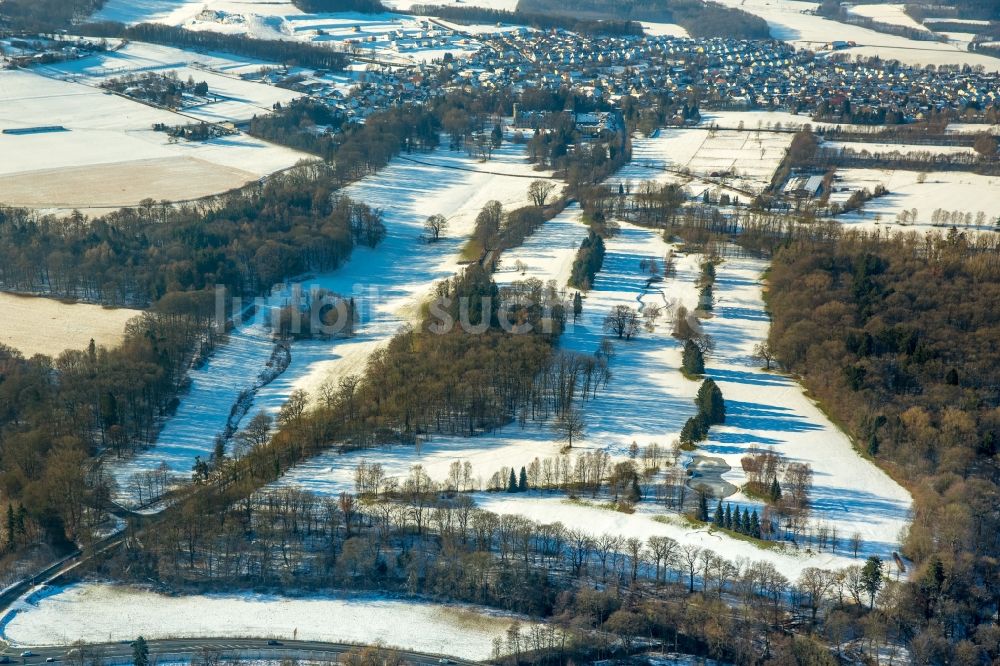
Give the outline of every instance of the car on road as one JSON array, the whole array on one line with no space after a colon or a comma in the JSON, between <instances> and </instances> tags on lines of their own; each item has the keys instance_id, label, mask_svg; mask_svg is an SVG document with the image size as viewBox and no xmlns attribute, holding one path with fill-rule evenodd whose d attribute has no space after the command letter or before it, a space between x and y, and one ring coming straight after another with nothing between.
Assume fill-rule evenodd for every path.
<instances>
[{"instance_id":1,"label":"car on road","mask_svg":"<svg viewBox=\"0 0 1000 666\"><path fill-rule=\"evenodd\" d=\"M20 656L23 658L35 656L35 652L34 654L31 650L27 650L22 652Z\"/></svg>"},{"instance_id":2,"label":"car on road","mask_svg":"<svg viewBox=\"0 0 1000 666\"><path fill-rule=\"evenodd\" d=\"M271 639L267 641L267 645L270 646L280 646L284 644L279 641L274 639Z\"/></svg>"},{"instance_id":3,"label":"car on road","mask_svg":"<svg viewBox=\"0 0 1000 666\"><path fill-rule=\"evenodd\" d=\"M56 659L55 658L50 656L51 657L47 657L45 661L48 663L51 663L56 661Z\"/></svg>"},{"instance_id":4,"label":"car on road","mask_svg":"<svg viewBox=\"0 0 1000 666\"><path fill-rule=\"evenodd\" d=\"M444 666L456 663L454 661L448 658L442 658L438 660L438 664Z\"/></svg>"},{"instance_id":5,"label":"car on road","mask_svg":"<svg viewBox=\"0 0 1000 666\"><path fill-rule=\"evenodd\" d=\"M11 661L10 657L6 655L2 655L1 657L0 655L0 664L7 664L11 663Z\"/></svg>"}]
</instances>

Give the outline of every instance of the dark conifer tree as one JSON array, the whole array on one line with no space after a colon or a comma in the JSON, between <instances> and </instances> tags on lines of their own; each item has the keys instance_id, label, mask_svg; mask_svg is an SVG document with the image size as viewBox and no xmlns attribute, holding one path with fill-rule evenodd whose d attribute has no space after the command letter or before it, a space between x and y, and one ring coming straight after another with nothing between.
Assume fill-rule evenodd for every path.
<instances>
[{"instance_id":1,"label":"dark conifer tree","mask_svg":"<svg viewBox=\"0 0 1000 666\"><path fill-rule=\"evenodd\" d=\"M733 529L733 517L732 513L731 504L727 503L726 508L724 520L724 527L727 529Z\"/></svg>"},{"instance_id":2,"label":"dark conifer tree","mask_svg":"<svg viewBox=\"0 0 1000 666\"><path fill-rule=\"evenodd\" d=\"M513 467L511 467L509 472L508 489L508 493L514 493L518 492L518 487L517 478Z\"/></svg>"},{"instance_id":3,"label":"dark conifer tree","mask_svg":"<svg viewBox=\"0 0 1000 666\"><path fill-rule=\"evenodd\" d=\"M713 518L713 523L716 527L720 527L720 528L724 526L724 512L721 500L721 498L718 502Z\"/></svg>"},{"instance_id":4,"label":"dark conifer tree","mask_svg":"<svg viewBox=\"0 0 1000 666\"><path fill-rule=\"evenodd\" d=\"M528 484L526 470L523 465L520 470L518 486L518 492L524 492L528 490Z\"/></svg>"},{"instance_id":5,"label":"dark conifer tree","mask_svg":"<svg viewBox=\"0 0 1000 666\"><path fill-rule=\"evenodd\" d=\"M691 340L687 340L684 345L682 357L682 367L687 374L694 375L698 375L704 373L704 357L700 348Z\"/></svg>"},{"instance_id":6,"label":"dark conifer tree","mask_svg":"<svg viewBox=\"0 0 1000 666\"><path fill-rule=\"evenodd\" d=\"M707 502L707 497L704 493L700 493L699 498L699 503L697 517L700 521L704 522L708 522L709 518L709 514Z\"/></svg>"}]
</instances>

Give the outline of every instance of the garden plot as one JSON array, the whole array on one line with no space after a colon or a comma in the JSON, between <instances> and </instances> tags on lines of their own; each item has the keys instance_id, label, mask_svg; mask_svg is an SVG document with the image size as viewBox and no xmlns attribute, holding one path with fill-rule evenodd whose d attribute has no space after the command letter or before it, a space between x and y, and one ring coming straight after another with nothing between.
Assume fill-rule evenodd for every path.
<instances>
[{"instance_id":1,"label":"garden plot","mask_svg":"<svg viewBox=\"0 0 1000 666\"><path fill-rule=\"evenodd\" d=\"M825 18L814 13L820 3L795 0L720 0L721 4L743 10L761 17L768 23L772 37L816 51L824 49L826 45L835 40L854 41L859 46L843 51L852 55L877 56L886 59L894 59L908 65L983 65L990 71L1000 69L1000 59L966 51L955 45L930 41L912 40Z\"/></svg>"},{"instance_id":2,"label":"garden plot","mask_svg":"<svg viewBox=\"0 0 1000 666\"><path fill-rule=\"evenodd\" d=\"M612 186L626 182L632 185L651 180L661 184L673 182L685 184L691 196L698 196L707 188L737 196L744 200L766 188L784 156L793 136L792 133L757 131L757 123L771 123L772 119L759 115L753 123L744 121L744 129L739 129L740 122L720 113L722 121L734 129L709 129L705 123L696 128L662 128L649 137L636 137L633 141L633 159L608 181Z\"/></svg>"},{"instance_id":3,"label":"garden plot","mask_svg":"<svg viewBox=\"0 0 1000 666\"><path fill-rule=\"evenodd\" d=\"M0 621L0 637L18 646L72 645L77 641L96 643L129 640L140 634L147 639L218 637L268 637L337 643L380 644L384 646L479 661L492 658L494 637L502 637L513 622L525 623L525 618L469 605L427 603L373 595L288 597L248 593L169 596L130 586L101 583L80 583L64 587L42 588L17 603Z\"/></svg>"},{"instance_id":4,"label":"garden plot","mask_svg":"<svg viewBox=\"0 0 1000 666\"><path fill-rule=\"evenodd\" d=\"M855 190L866 189L872 192L879 183L889 189L889 194L869 201L860 213L856 211L833 218L844 224L864 228L887 228L893 231L918 231L922 233L937 227L941 232L954 224L961 230L970 229L987 230L996 228L1000 210L1000 177L978 175L965 172L931 172L924 175L925 182L920 182L921 172L868 169L837 169L834 183L835 192L829 197L831 202L844 203ZM948 219L942 220L939 215L935 226L935 213L939 210L948 212ZM903 225L897 223L903 211L908 213L907 223ZM916 216L912 217L912 210L916 210ZM956 213L962 214L960 222ZM984 218L978 219L981 211Z\"/></svg>"},{"instance_id":5,"label":"garden plot","mask_svg":"<svg viewBox=\"0 0 1000 666\"><path fill-rule=\"evenodd\" d=\"M85 350L92 339L99 346L113 347L123 339L126 322L141 312L127 308L116 309L82 303L70 303L43 297L0 293L0 344L19 350L26 358L36 354L55 356L68 349Z\"/></svg>"},{"instance_id":6,"label":"garden plot","mask_svg":"<svg viewBox=\"0 0 1000 666\"><path fill-rule=\"evenodd\" d=\"M351 259L337 271L312 277L297 284L306 294L314 287L355 298L360 320L351 339L297 341L291 347L291 363L282 375L258 391L253 408L276 412L293 391L301 389L315 396L319 387L347 375L363 373L370 353L389 342L401 327L416 322L420 304L430 296L436 283L458 272L461 247L473 230L475 217L488 200L500 200L508 210L528 204L527 189L535 173L525 159L523 147L506 142L489 163L481 163L460 153L441 151L419 156L399 156L389 167L345 189L342 194L383 210L388 234L378 248L355 247ZM133 480L137 474L165 467L180 479L188 476L197 455L205 459L212 452L216 435L224 431L232 408L241 392L252 387L266 369L273 347L269 327L268 307L283 305L291 295L290 285L278 287L251 321L235 330L230 341L217 350L203 367L192 372L192 383L176 414L168 420L154 447L113 468L121 490L121 501L133 503L141 500ZM449 228L437 243L423 241L423 224L427 216L439 213L449 218Z\"/></svg>"},{"instance_id":7,"label":"garden plot","mask_svg":"<svg viewBox=\"0 0 1000 666\"><path fill-rule=\"evenodd\" d=\"M0 135L0 148L6 158L0 166L0 199L4 204L68 210L74 208L99 209L133 205L146 198L177 200L193 199L231 189L289 166L309 156L243 135L223 137L202 143L192 142L170 143L166 134L153 131L154 123L187 124L192 120L167 111L155 109L88 86L49 78L34 71L1 71L0 76L0 129L18 129L56 125L63 130L21 135Z\"/></svg>"}]
</instances>

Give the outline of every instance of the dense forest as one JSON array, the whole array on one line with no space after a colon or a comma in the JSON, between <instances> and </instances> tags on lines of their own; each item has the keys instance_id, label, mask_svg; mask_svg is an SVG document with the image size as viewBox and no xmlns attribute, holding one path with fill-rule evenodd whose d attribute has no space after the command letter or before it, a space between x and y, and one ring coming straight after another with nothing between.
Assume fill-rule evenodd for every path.
<instances>
[{"instance_id":1,"label":"dense forest","mask_svg":"<svg viewBox=\"0 0 1000 666\"><path fill-rule=\"evenodd\" d=\"M145 23L129 26L112 22L87 23L77 28L80 34L91 37L118 38L140 41L186 49L221 52L289 65L336 71L342 70L350 63L347 55L325 47L299 41L259 39L245 35L228 34L205 30L189 30L185 28L156 23Z\"/></svg>"},{"instance_id":2,"label":"dense forest","mask_svg":"<svg viewBox=\"0 0 1000 666\"><path fill-rule=\"evenodd\" d=\"M558 0L518 0L517 11L529 14L570 15L581 18L612 19L627 21L650 21L680 24L693 37L719 37L739 39L770 39L770 34L766 21L743 10L729 8L717 3L698 0L624 0L582 0L570 6Z\"/></svg>"},{"instance_id":3,"label":"dense forest","mask_svg":"<svg viewBox=\"0 0 1000 666\"><path fill-rule=\"evenodd\" d=\"M276 283L304 272L332 270L348 257L354 242L375 245L382 236L380 214L366 205L334 196L327 167L303 166L257 184L192 205L163 205L150 201L137 208L120 210L92 220L77 214L65 220L36 216L32 211L0 208L0 285L10 290L78 298L110 304L146 306L173 291L194 291L224 287L233 295L262 295Z\"/></svg>"},{"instance_id":4,"label":"dense forest","mask_svg":"<svg viewBox=\"0 0 1000 666\"><path fill-rule=\"evenodd\" d=\"M15 350L0 345L0 491L7 511L19 514L17 531L8 530L2 539L4 552L43 541L58 549L69 547L69 540L86 540L104 517L103 508L113 485L93 456L102 448L121 455L154 440L161 421L173 411L191 365L210 351L218 341L214 297L209 293L174 294L128 324L124 341L114 348L95 347L66 351L55 359L39 355L26 360Z\"/></svg>"},{"instance_id":5,"label":"dense forest","mask_svg":"<svg viewBox=\"0 0 1000 666\"><path fill-rule=\"evenodd\" d=\"M0 15L0 27L19 32L50 32L68 27L75 22L85 19L103 6L106 0L5 0Z\"/></svg>"},{"instance_id":6,"label":"dense forest","mask_svg":"<svg viewBox=\"0 0 1000 666\"><path fill-rule=\"evenodd\" d=\"M371 13L379 13L388 11L384 5L378 0L292 0L292 4L301 11L311 13L352 12Z\"/></svg>"},{"instance_id":7,"label":"dense forest","mask_svg":"<svg viewBox=\"0 0 1000 666\"><path fill-rule=\"evenodd\" d=\"M1000 447L1000 369L996 343L1000 336L1000 315L994 305L1000 297L1000 255L995 238L974 240L954 231L944 236L845 233L830 242L799 239L776 253L769 276L768 304L774 318L769 343L785 367L801 376L808 389L852 435L863 454L873 457L910 488L915 498L915 518L904 540L904 551L919 567L899 604L911 614L907 637L917 644L949 650L967 640L991 650L981 630L995 621L1000 595L997 563L1000 552L998 451ZM944 583L924 584L935 576L942 576Z\"/></svg>"}]
</instances>

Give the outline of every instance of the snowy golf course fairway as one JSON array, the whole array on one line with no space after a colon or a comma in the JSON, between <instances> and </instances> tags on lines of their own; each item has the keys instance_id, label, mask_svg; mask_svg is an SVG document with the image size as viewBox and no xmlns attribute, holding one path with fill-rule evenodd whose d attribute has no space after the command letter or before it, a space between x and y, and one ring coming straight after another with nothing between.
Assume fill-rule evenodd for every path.
<instances>
[{"instance_id":1,"label":"snowy golf course fairway","mask_svg":"<svg viewBox=\"0 0 1000 666\"><path fill-rule=\"evenodd\" d=\"M548 425L510 425L498 432L476 437L432 436L417 447L389 446L342 454L331 451L297 465L271 487L295 487L331 496L354 491L354 471L361 461L380 463L388 475L401 479L419 464L435 482L444 482L454 462L470 467L468 490L481 508L602 535L642 538L659 535L712 550L727 559L767 560L792 579L806 567L843 568L870 554L891 562L909 518L912 497L874 464L858 455L848 437L832 424L792 378L762 370L752 356L754 346L767 338L769 323L762 296L765 261L727 253L717 266L713 310L700 324L715 344L706 358L706 376L716 380L727 403L727 420L693 451L681 451L674 465L681 471L703 470L734 506L763 513L764 503L741 492L747 480L740 460L753 448L775 451L787 463L807 463L813 472L808 526L796 542L778 541L761 546L688 521L651 491L669 475L666 467L642 482L649 491L630 514L611 509L604 494L572 501L562 492L542 490L516 494L484 492L499 468L528 466L534 461L604 449L615 462L628 458L630 445L670 447L695 409L692 401L700 384L680 373L682 344L672 336L672 317L681 306L692 312L698 304L697 282L704 256L665 240L659 231L622 222L618 233L608 240L604 263L584 301L582 317L566 326L560 348L593 355L605 339L604 318L614 306L662 306L665 315L632 340L611 339L610 380L594 399L579 403L587 428L566 455L560 452L564 444ZM346 195L384 209L388 236L376 249L359 248L341 269L304 281L357 299L362 314L355 338L293 342L290 368L256 394L252 410L277 411L293 390L304 389L315 399L321 386L363 371L371 353L388 342L400 327L414 322L436 283L460 271L461 248L473 230L475 216L486 202L496 198L509 210L527 204L527 185L539 175L525 159L523 147L507 142L487 164L443 148L425 155L398 157L388 168L347 188ZM164 465L180 481L187 479L196 455L207 458L239 392L251 385L267 363L273 345L262 315L240 327L203 367L192 372L192 386L152 449L114 467L123 502L142 503L130 479ZM778 162L790 135L759 133L758 126L795 119L773 114L717 114L712 120L727 129L713 134L701 129L668 130L634 142L638 160L622 168L608 182L677 181L668 169L687 167L695 177L735 166L742 176L737 187L757 191ZM495 278L499 286L530 278L553 283L569 298L577 290L566 287L576 250L587 233L579 206L571 204L517 247L505 252ZM443 213L451 223L441 242L428 243L421 239L423 220L432 213ZM662 261L673 252L675 274L654 280L643 265ZM280 304L288 295L288 285L276 289L267 305ZM847 543L856 535L860 544L856 555ZM823 543L835 534L836 547ZM690 182L695 193L706 185ZM757 159L759 172L748 168Z\"/></svg>"},{"instance_id":2,"label":"snowy golf course fairway","mask_svg":"<svg viewBox=\"0 0 1000 666\"><path fill-rule=\"evenodd\" d=\"M22 646L69 645L75 641L96 642L131 640L138 634L150 640L173 637L267 637L329 642L373 644L483 661L491 656L494 637L502 636L513 622L523 619L471 606L402 601L378 596L308 597L300 599L252 594L167 596L139 588L97 583L83 583L61 588L50 588L22 600L0 620L0 638Z\"/></svg>"}]
</instances>

